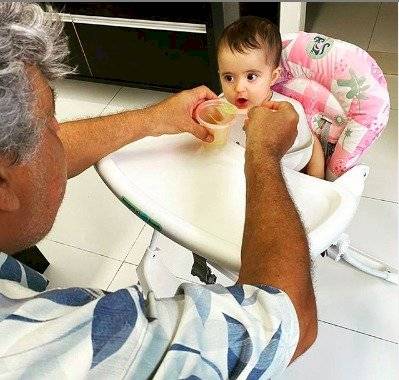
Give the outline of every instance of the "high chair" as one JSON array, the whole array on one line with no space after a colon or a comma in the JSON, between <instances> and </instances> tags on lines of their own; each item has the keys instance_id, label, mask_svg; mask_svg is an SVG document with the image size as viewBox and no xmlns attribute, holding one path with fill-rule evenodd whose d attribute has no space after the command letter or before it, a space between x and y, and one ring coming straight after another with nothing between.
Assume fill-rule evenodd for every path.
<instances>
[{"instance_id":1,"label":"high chair","mask_svg":"<svg viewBox=\"0 0 399 380\"><path fill-rule=\"evenodd\" d=\"M369 170L366 166L357 163L375 141L387 124L390 105L386 82L380 68L368 54L357 46L321 35L301 32L283 36L283 48L281 62L282 73L280 81L274 85L273 90L293 98L302 104L310 127L323 146L326 158L326 180L317 179L295 171L291 165L303 152L299 151L289 158L282 159L283 173L290 193L304 223L312 258L326 255L336 261L341 260L365 272L397 284L399 275L396 270L352 247L345 231L356 212ZM160 258L162 252L157 246L157 239L160 233L192 251L194 256L192 274L197 276L205 283L215 283L217 279L208 264L222 272L234 282L237 278L240 266L240 254L245 212L244 149L232 142L220 149L208 149L190 134L149 137L133 143L106 157L97 164L97 171L108 186L125 205L154 229L154 234L138 268L138 277L145 293L151 290L159 297L173 295L181 281L171 274ZM163 280L161 286L158 281L161 275Z\"/></svg>"}]
</instances>

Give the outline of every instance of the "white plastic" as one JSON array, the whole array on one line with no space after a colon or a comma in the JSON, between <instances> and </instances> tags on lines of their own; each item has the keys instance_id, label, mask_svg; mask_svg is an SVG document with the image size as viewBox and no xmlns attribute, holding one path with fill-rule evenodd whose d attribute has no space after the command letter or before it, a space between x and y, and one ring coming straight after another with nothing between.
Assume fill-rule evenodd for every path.
<instances>
[{"instance_id":1,"label":"white plastic","mask_svg":"<svg viewBox=\"0 0 399 380\"><path fill-rule=\"evenodd\" d=\"M244 149L236 144L230 143L221 148L205 149L203 143L188 134L153 138L148 137L127 146L100 161L97 166L98 172L108 186L118 197L127 199L136 212L141 211L143 219L150 218L150 223L160 226L163 234L185 247L199 254L220 267L236 273L240 267L241 245L245 214ZM342 176L342 181L330 182L315 178L284 168L283 172L290 192L299 211L306 229L312 257L317 256L338 240L355 214L364 184L363 168L354 168Z\"/></svg>"},{"instance_id":2,"label":"white plastic","mask_svg":"<svg viewBox=\"0 0 399 380\"><path fill-rule=\"evenodd\" d=\"M349 264L358 269L373 276L383 279L396 285L398 285L398 272L395 268L391 267L380 261L370 256L363 253L352 247L343 255L342 259Z\"/></svg>"},{"instance_id":3,"label":"white plastic","mask_svg":"<svg viewBox=\"0 0 399 380\"><path fill-rule=\"evenodd\" d=\"M379 260L366 254L363 252L349 245L350 243L349 236L343 233L338 241L327 249L327 256L336 261L342 261L360 270L373 276L378 277L394 284L398 285L398 272L395 268L391 267Z\"/></svg>"},{"instance_id":4,"label":"white plastic","mask_svg":"<svg viewBox=\"0 0 399 380\"><path fill-rule=\"evenodd\" d=\"M309 128L307 127L308 125L305 114L301 105L293 99L290 99L285 96L275 92L273 94L272 100L277 101L290 101L296 110L299 116L298 131L298 135L293 145L284 156L282 160L282 165L293 170L298 171L302 170L308 163L312 155L313 151L314 137ZM244 123L247 116L247 109L242 110L238 109L238 115L235 122L231 125L228 139L232 142L234 142L245 148L246 144L246 134L243 130ZM223 93L218 96L220 98L227 102Z\"/></svg>"},{"instance_id":5,"label":"white plastic","mask_svg":"<svg viewBox=\"0 0 399 380\"><path fill-rule=\"evenodd\" d=\"M158 233L154 231L150 244L141 260L139 265L137 268L137 275L145 297L146 297L150 291L153 291L156 296L161 298L170 297L174 295L181 282L178 281L163 263L160 257L160 250L156 245L156 241ZM157 280L162 277L162 284Z\"/></svg>"}]
</instances>

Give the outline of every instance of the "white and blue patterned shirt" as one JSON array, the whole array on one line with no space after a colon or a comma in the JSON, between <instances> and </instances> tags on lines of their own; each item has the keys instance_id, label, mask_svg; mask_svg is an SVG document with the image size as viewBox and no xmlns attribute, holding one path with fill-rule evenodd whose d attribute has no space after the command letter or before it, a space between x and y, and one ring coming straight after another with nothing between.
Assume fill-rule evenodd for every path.
<instances>
[{"instance_id":1,"label":"white and blue patterned shirt","mask_svg":"<svg viewBox=\"0 0 399 380\"><path fill-rule=\"evenodd\" d=\"M0 379L81 379L85 378L106 379L207 379L267 379L282 372L288 365L297 346L299 335L298 320L293 306L288 296L278 289L268 286L237 285L225 288L218 285L206 285L182 284L174 298L156 299L150 294L145 301L139 287L134 286L111 293L87 288L67 288L44 291L48 283L43 276L0 252Z\"/></svg>"}]
</instances>

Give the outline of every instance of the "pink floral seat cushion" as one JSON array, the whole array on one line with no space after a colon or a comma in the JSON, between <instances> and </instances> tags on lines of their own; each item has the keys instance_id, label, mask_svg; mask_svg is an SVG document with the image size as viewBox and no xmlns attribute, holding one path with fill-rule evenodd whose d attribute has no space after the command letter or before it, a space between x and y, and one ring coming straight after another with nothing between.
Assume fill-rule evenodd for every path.
<instances>
[{"instance_id":1,"label":"pink floral seat cushion","mask_svg":"<svg viewBox=\"0 0 399 380\"><path fill-rule=\"evenodd\" d=\"M316 135L320 138L325 119L330 122L327 137L328 149L326 153L326 178L331 181L338 177L359 162L361 157L381 133L388 121L390 105L386 82L381 70L374 60L362 49L349 43L317 34L301 32L300 33L283 36L283 47L281 63L282 73L279 81L273 86L274 90L297 100L303 105L309 125Z\"/></svg>"}]
</instances>

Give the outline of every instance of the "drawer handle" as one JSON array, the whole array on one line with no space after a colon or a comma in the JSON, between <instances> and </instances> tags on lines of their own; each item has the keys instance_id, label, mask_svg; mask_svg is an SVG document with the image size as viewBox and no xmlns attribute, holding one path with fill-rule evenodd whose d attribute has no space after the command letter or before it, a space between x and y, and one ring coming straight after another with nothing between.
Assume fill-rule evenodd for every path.
<instances>
[{"instance_id":1,"label":"drawer handle","mask_svg":"<svg viewBox=\"0 0 399 380\"><path fill-rule=\"evenodd\" d=\"M206 25L204 24L187 23L163 21L158 21L138 19L116 18L97 16L92 16L61 13L55 13L56 17L58 17L64 22L69 22L85 24L120 27L139 29L147 29L194 33L206 33Z\"/></svg>"}]
</instances>

